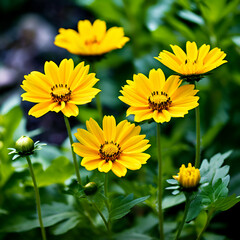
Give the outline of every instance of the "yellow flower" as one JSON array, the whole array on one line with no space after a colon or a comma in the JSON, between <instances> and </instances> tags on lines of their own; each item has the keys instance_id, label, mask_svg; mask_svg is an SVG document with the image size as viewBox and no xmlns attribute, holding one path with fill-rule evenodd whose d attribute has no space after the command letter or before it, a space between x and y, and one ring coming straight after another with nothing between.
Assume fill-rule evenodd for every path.
<instances>
[{"instance_id":1,"label":"yellow flower","mask_svg":"<svg viewBox=\"0 0 240 240\"><path fill-rule=\"evenodd\" d=\"M140 126L136 126L130 123L126 120L122 121L117 125L114 116L104 116L103 121L103 129L100 128L96 121L91 118L86 123L87 130L79 129L76 134L74 134L80 143L74 143L73 146L74 152L83 158L81 164L83 166L88 170L93 170L97 168L101 172L109 172L111 169L116 176L121 177L126 175L127 169L134 170L140 169L142 164L145 164L150 157L150 155L143 152L150 147L149 142L145 137L145 135L139 135L141 130Z\"/></svg>"},{"instance_id":2,"label":"yellow flower","mask_svg":"<svg viewBox=\"0 0 240 240\"><path fill-rule=\"evenodd\" d=\"M95 77L95 73L88 74L90 65L84 66L84 62L79 63L74 69L74 64L72 59L63 59L58 67L53 61L45 62L44 71L45 69L45 74L35 71L31 72L29 75L25 75L25 80L23 81L21 86L26 92L21 95L23 101L27 101L35 103L39 103L30 108L29 114L37 118L40 117L50 111L54 111L57 112L62 111L64 115L68 117L73 116L77 116L79 112L77 105L85 104L90 102L100 90L93 87L98 80Z\"/></svg>"},{"instance_id":3,"label":"yellow flower","mask_svg":"<svg viewBox=\"0 0 240 240\"><path fill-rule=\"evenodd\" d=\"M177 176L173 176L174 180L175 178L183 188L192 188L196 187L199 183L200 179L200 172L198 168L192 167L191 163L188 163L188 165L187 169L183 163L181 167L180 166L179 172Z\"/></svg>"},{"instance_id":4,"label":"yellow flower","mask_svg":"<svg viewBox=\"0 0 240 240\"><path fill-rule=\"evenodd\" d=\"M203 44L198 50L196 43L194 42L187 41L186 46L186 54L178 45L170 45L174 53L169 52L164 50L160 52L158 57L154 57L163 64L177 73L184 75L181 77L186 79L190 78L189 76L193 77L193 80L201 80L197 77L210 71L227 62L224 58L225 58L226 54L217 47L210 51L210 45Z\"/></svg>"},{"instance_id":5,"label":"yellow flower","mask_svg":"<svg viewBox=\"0 0 240 240\"><path fill-rule=\"evenodd\" d=\"M124 36L124 31L122 27L113 27L106 31L106 21L96 20L93 24L88 20L80 20L78 23L78 32L72 29L67 29L59 28L59 34L56 36L54 44L59 47L64 48L71 53L84 56L90 56L101 55L116 49L122 48L125 44L125 43L129 41L129 38Z\"/></svg>"},{"instance_id":6,"label":"yellow flower","mask_svg":"<svg viewBox=\"0 0 240 240\"><path fill-rule=\"evenodd\" d=\"M153 118L155 122L161 123L170 121L171 117L182 117L187 114L189 110L194 108L198 106L198 102L199 97L194 95L199 91L194 89L194 84L189 84L179 87L182 81L178 78L180 77L172 75L166 81L163 71L160 69L152 69L149 74L149 78L142 74L134 75L133 77L133 81L127 80L128 85L125 85L120 92L124 95L118 98L130 106L127 111L127 116L131 114L135 114L135 121L138 122L149 119Z\"/></svg>"}]
</instances>

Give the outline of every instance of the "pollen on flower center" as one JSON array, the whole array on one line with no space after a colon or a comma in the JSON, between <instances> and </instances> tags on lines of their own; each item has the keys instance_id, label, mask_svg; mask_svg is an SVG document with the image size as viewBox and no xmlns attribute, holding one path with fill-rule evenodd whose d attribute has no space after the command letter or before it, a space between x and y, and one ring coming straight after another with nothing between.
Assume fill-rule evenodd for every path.
<instances>
[{"instance_id":1,"label":"pollen on flower center","mask_svg":"<svg viewBox=\"0 0 240 240\"><path fill-rule=\"evenodd\" d=\"M55 85L51 88L52 92L51 91L52 100L55 102L63 102L61 101L68 102L70 100L71 92L70 88L66 85L68 84L63 85L65 84L57 84Z\"/></svg>"},{"instance_id":2,"label":"pollen on flower center","mask_svg":"<svg viewBox=\"0 0 240 240\"><path fill-rule=\"evenodd\" d=\"M159 112L161 112L163 110L167 110L171 104L172 102L170 98L171 97L168 97L167 93L163 92L164 91L159 92L157 91L153 91L148 99L148 103L150 108L154 111L157 110Z\"/></svg>"},{"instance_id":3,"label":"pollen on flower center","mask_svg":"<svg viewBox=\"0 0 240 240\"><path fill-rule=\"evenodd\" d=\"M120 144L114 143L112 140L111 142L105 141L105 143L100 145L99 153L100 157L108 162L108 161L112 161L112 162L119 158L119 157L121 153L121 149L119 145Z\"/></svg>"}]
</instances>

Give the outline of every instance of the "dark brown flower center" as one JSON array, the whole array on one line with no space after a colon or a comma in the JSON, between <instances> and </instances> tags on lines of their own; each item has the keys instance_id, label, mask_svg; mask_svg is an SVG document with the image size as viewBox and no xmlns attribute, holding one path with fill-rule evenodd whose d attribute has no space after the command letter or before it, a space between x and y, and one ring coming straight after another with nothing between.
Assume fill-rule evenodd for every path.
<instances>
[{"instance_id":1,"label":"dark brown flower center","mask_svg":"<svg viewBox=\"0 0 240 240\"><path fill-rule=\"evenodd\" d=\"M121 152L121 148L120 148L119 144L115 143L112 141L111 142L105 141L105 143L100 145L99 154L101 158L108 162L108 161L112 161L113 162L120 157Z\"/></svg>"},{"instance_id":2,"label":"dark brown flower center","mask_svg":"<svg viewBox=\"0 0 240 240\"><path fill-rule=\"evenodd\" d=\"M163 92L164 91L159 92L157 91L153 91L148 99L148 103L150 108L154 111L157 110L159 112L161 112L163 110L167 110L170 106L172 102L170 98L171 97L168 97L167 93Z\"/></svg>"},{"instance_id":3,"label":"dark brown flower center","mask_svg":"<svg viewBox=\"0 0 240 240\"><path fill-rule=\"evenodd\" d=\"M65 84L57 84L55 85L51 88L52 92L51 91L52 100L55 102L63 102L61 101L68 102L70 100L71 92L70 88L66 85L68 84L63 85Z\"/></svg>"}]
</instances>

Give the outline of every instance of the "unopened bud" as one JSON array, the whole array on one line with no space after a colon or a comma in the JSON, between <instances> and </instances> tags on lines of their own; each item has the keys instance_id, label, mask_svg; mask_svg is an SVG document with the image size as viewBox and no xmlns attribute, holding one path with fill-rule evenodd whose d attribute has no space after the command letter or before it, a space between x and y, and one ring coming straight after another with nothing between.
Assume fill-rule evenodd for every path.
<instances>
[{"instance_id":1,"label":"unopened bud","mask_svg":"<svg viewBox=\"0 0 240 240\"><path fill-rule=\"evenodd\" d=\"M16 142L16 150L21 154L27 155L32 153L34 149L34 143L32 139L26 136L23 136L19 138Z\"/></svg>"},{"instance_id":2,"label":"unopened bud","mask_svg":"<svg viewBox=\"0 0 240 240\"><path fill-rule=\"evenodd\" d=\"M94 182L91 182L87 183L84 187L84 193L87 195L91 195L95 194L98 188L97 184Z\"/></svg>"},{"instance_id":3,"label":"unopened bud","mask_svg":"<svg viewBox=\"0 0 240 240\"><path fill-rule=\"evenodd\" d=\"M183 188L188 189L196 188L198 185L200 181L200 177L201 178L199 169L196 168L191 165L191 163L189 163L187 168L183 163L182 165L177 176L173 176L174 180L175 178Z\"/></svg>"}]
</instances>

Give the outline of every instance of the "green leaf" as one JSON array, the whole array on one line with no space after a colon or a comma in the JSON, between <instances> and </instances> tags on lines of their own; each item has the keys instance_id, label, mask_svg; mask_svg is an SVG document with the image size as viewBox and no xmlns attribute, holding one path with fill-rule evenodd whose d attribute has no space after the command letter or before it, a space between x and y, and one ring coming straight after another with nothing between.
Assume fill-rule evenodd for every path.
<instances>
[{"instance_id":1,"label":"green leaf","mask_svg":"<svg viewBox=\"0 0 240 240\"><path fill-rule=\"evenodd\" d=\"M149 236L144 234L131 232L126 232L128 233L124 233L116 234L114 237L114 239L119 240L137 240L135 239L140 240L153 240L153 238Z\"/></svg>"},{"instance_id":2,"label":"green leaf","mask_svg":"<svg viewBox=\"0 0 240 240\"><path fill-rule=\"evenodd\" d=\"M74 172L74 169L71 162L65 157L61 156L53 160L50 166L45 170L43 170L41 165L39 163L38 167L34 167L34 171L37 181L39 187L50 186L48 185L59 183L59 184L63 184L67 179L71 177ZM28 182L28 183L32 185L32 182Z\"/></svg>"},{"instance_id":3,"label":"green leaf","mask_svg":"<svg viewBox=\"0 0 240 240\"><path fill-rule=\"evenodd\" d=\"M140 203L145 201L145 200L149 198L149 196L141 197L142 198L133 199L133 194L129 194L129 195L125 197L123 196L119 196L110 201L112 202L111 203L109 217L112 220L114 220L122 218L124 216L129 213L131 208Z\"/></svg>"},{"instance_id":4,"label":"green leaf","mask_svg":"<svg viewBox=\"0 0 240 240\"><path fill-rule=\"evenodd\" d=\"M217 210L221 211L225 211L229 209L239 202L240 202L240 198L235 196L237 195L235 194L232 195L224 198L220 198L215 201L214 206L215 210L217 211Z\"/></svg>"},{"instance_id":5,"label":"green leaf","mask_svg":"<svg viewBox=\"0 0 240 240\"><path fill-rule=\"evenodd\" d=\"M215 208L215 203L216 203L218 199L226 198L228 193L228 189L224 182L220 179L213 185L209 184L209 185L203 187L201 192L200 195L202 198L202 204L205 209Z\"/></svg>"},{"instance_id":6,"label":"green leaf","mask_svg":"<svg viewBox=\"0 0 240 240\"><path fill-rule=\"evenodd\" d=\"M218 181L218 179L224 178L227 174L229 169L229 167L225 166L221 168L222 164L223 164L225 159L230 156L230 155L232 151L228 151L227 153L221 154L219 153L213 156L210 160L210 162L208 162L205 158L203 161L201 165L200 170L201 178L200 183L209 183L213 181L214 181L214 183Z\"/></svg>"},{"instance_id":7,"label":"green leaf","mask_svg":"<svg viewBox=\"0 0 240 240\"><path fill-rule=\"evenodd\" d=\"M173 185L178 184L178 181L175 179L168 179L166 180L169 184Z\"/></svg>"},{"instance_id":8,"label":"green leaf","mask_svg":"<svg viewBox=\"0 0 240 240\"><path fill-rule=\"evenodd\" d=\"M202 200L202 197L199 195L198 195L191 201L188 212L186 219L186 222L189 222L196 218L199 214L203 208L201 204Z\"/></svg>"},{"instance_id":9,"label":"green leaf","mask_svg":"<svg viewBox=\"0 0 240 240\"><path fill-rule=\"evenodd\" d=\"M72 218L80 217L78 212L69 205L64 203L52 202L52 204L48 205L42 205L42 209L43 221L44 226L47 227L55 225L55 224L63 221L67 221ZM11 220L5 222L0 228L0 232L21 232L28 231L32 229L40 227L38 218L37 218L36 214L32 214L31 213L31 217L27 217L22 215L14 215L9 219ZM65 228L65 232L66 231L68 224L66 224ZM36 216L33 218L32 216Z\"/></svg>"},{"instance_id":10,"label":"green leaf","mask_svg":"<svg viewBox=\"0 0 240 240\"><path fill-rule=\"evenodd\" d=\"M53 231L54 235L59 235L65 233L70 230L77 226L77 223L78 225L81 219L80 216L76 215L77 216L72 216L72 217L63 222L58 224Z\"/></svg>"},{"instance_id":11,"label":"green leaf","mask_svg":"<svg viewBox=\"0 0 240 240\"><path fill-rule=\"evenodd\" d=\"M185 201L185 197L183 193L180 194L175 196L171 195L164 197L162 203L162 208L165 209L178 205L184 202Z\"/></svg>"}]
</instances>

